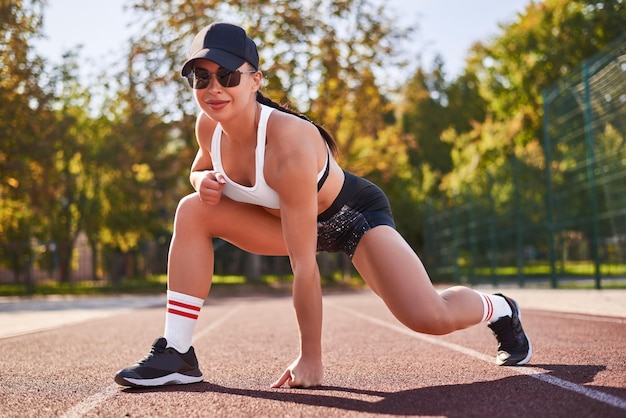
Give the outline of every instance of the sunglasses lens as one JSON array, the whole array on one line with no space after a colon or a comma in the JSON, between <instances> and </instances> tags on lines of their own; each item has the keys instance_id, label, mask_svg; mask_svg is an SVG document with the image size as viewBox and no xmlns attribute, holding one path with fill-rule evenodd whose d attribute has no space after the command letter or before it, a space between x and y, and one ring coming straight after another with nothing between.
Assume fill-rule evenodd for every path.
<instances>
[{"instance_id":1,"label":"sunglasses lens","mask_svg":"<svg viewBox=\"0 0 626 418\"><path fill-rule=\"evenodd\" d=\"M194 89L203 89L209 86L211 78L214 75L203 69L195 69L186 76L189 85ZM241 80L241 74L238 70L232 71L220 67L215 75L220 85L224 87L235 87L239 85Z\"/></svg>"},{"instance_id":2,"label":"sunglasses lens","mask_svg":"<svg viewBox=\"0 0 626 418\"><path fill-rule=\"evenodd\" d=\"M232 71L225 69L221 68L217 71L216 75L218 82L224 87L235 87L239 85L241 77L241 73L237 71Z\"/></svg>"},{"instance_id":3,"label":"sunglasses lens","mask_svg":"<svg viewBox=\"0 0 626 418\"><path fill-rule=\"evenodd\" d=\"M207 87L209 83L210 78L210 74L208 72L201 70L195 69L186 76L189 85L194 89L202 89Z\"/></svg>"},{"instance_id":4,"label":"sunglasses lens","mask_svg":"<svg viewBox=\"0 0 626 418\"><path fill-rule=\"evenodd\" d=\"M190 87L193 88L194 84L194 76L193 71L191 72L184 77L187 79L187 80Z\"/></svg>"}]
</instances>

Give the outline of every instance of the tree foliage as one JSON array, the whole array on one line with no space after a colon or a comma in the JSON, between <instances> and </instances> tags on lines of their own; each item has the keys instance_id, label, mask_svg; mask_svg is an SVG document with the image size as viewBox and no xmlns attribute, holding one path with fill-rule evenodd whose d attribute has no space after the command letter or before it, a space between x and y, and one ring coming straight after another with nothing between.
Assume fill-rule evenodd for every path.
<instances>
[{"instance_id":1,"label":"tree foliage","mask_svg":"<svg viewBox=\"0 0 626 418\"><path fill-rule=\"evenodd\" d=\"M217 20L228 20L246 27L260 46L266 80L265 93L278 102L289 103L324 125L340 140L343 162L363 174L379 173L390 183L400 167L395 161L403 156L402 145L393 134L393 105L382 93L374 74L384 63L394 61L393 39L403 36L371 1L294 1L203 2L187 0L175 2L137 1L131 7L141 32L129 41L126 66L120 71L104 71L97 83L100 92L80 86L78 53L69 50L60 66L44 66L43 59L27 57L28 43L39 34L43 3L13 1L3 12L9 16L3 28L12 44L5 46L6 70L12 73L13 86L3 77L3 100L2 113L3 141L12 138L2 149L2 212L3 244L7 243L6 259L19 259L7 250L10 242L31 251L33 242L52 243L56 264L60 279L68 282L72 263L72 249L79 233L85 232L94 254L105 254L106 260L94 262L93 277L99 276L98 265L110 270L129 254L135 265L144 241L160 237L167 242L176 201L190 189L186 179L196 147L193 132L196 110L190 92L178 73L192 37L203 26ZM375 159L359 158L377 148L387 150ZM31 76L36 71L38 80Z\"/></svg>"},{"instance_id":2,"label":"tree foliage","mask_svg":"<svg viewBox=\"0 0 626 418\"><path fill-rule=\"evenodd\" d=\"M577 67L583 59L601 49L626 28L626 12L622 0L532 2L511 22L501 24L499 36L472 47L464 73L452 80L445 76L445 62L437 58L430 69L416 68L397 97L388 81L388 70L404 65L401 44L413 32L398 25L379 2L371 0L319 0L173 1L135 0L129 9L136 21L123 64L103 70L96 82L84 87L79 77L80 62L76 51L68 51L59 65L51 65L33 53L31 44L40 34L45 2L38 0L2 0L0 10L0 261L19 275L28 272L34 259L44 268L56 268L59 278L68 282L73 260L72 249L79 233L85 233L95 255L104 255L104 260L94 260L94 277L121 264L145 272L148 267L141 257L146 241L158 239L165 245L171 232L171 220L179 198L191 190L186 177L196 149L193 128L197 109L179 70L194 34L213 21L228 21L245 27L259 47L265 94L275 101L292 106L324 126L338 139L342 166L381 185L390 198L400 232L418 249L421 244L424 201L450 203L459 195L488 196L496 207L508 208L513 200L540 201L543 167L541 141L541 90ZM522 196L513 196L512 171L524 170ZM127 267L120 275L133 274Z\"/></svg>"},{"instance_id":3,"label":"tree foliage","mask_svg":"<svg viewBox=\"0 0 626 418\"><path fill-rule=\"evenodd\" d=\"M34 256L30 241L32 237L42 233L42 228L38 219L38 188L43 172L40 161L46 152L41 124L32 122L40 120L52 122L51 116L45 109L50 94L40 87L39 78L32 75L42 73L42 61L32 55L31 41L38 33L41 23L43 2L38 0L28 1L14 1L0 2L0 136L2 143L0 150L0 231L1 241L0 253L18 276L26 272Z\"/></svg>"},{"instance_id":4,"label":"tree foliage","mask_svg":"<svg viewBox=\"0 0 626 418\"><path fill-rule=\"evenodd\" d=\"M462 189L473 190L477 193L488 193L487 173L503 182L510 181L510 158L517 158L530 169L535 169L534 180L528 179L536 184L524 189L530 193L539 193L543 182L543 160L541 142L543 114L541 92L547 87L579 66L583 60L602 49L626 28L626 8L621 0L603 2L587 1L547 0L543 2L530 2L523 13L519 14L513 22L500 24L500 34L486 43L477 43L471 50L464 73L454 84L458 90L461 83L470 82L467 86L471 96L464 95L461 106L451 110L462 124L445 121L442 129L429 136L444 154L452 158L450 171L440 178L439 189L449 196L454 196ZM427 87L422 100L408 100L414 106L423 106L432 99L431 92L435 89ZM475 109L463 119L460 109L464 104ZM435 117L435 112L423 112L421 118ZM406 116L413 122L419 119L407 111ZM438 141L450 147L449 154ZM499 198L511 199L510 195ZM430 159L423 160L430 165ZM483 188L476 190L481 183Z\"/></svg>"}]
</instances>

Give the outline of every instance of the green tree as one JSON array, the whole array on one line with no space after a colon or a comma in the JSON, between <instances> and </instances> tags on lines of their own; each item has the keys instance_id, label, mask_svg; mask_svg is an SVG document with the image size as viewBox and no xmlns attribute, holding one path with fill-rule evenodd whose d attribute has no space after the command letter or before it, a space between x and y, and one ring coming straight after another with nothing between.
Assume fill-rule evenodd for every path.
<instances>
[{"instance_id":1,"label":"green tree","mask_svg":"<svg viewBox=\"0 0 626 418\"><path fill-rule=\"evenodd\" d=\"M96 154L98 175L98 194L101 198L95 202L98 218L92 216L89 237L95 250L101 245L107 256L107 268L112 278L116 280L125 276L150 273L154 268L146 264L141 250L145 243L157 238L164 244L170 239L172 219L178 200L190 190L187 179L189 166L195 151L183 138L192 137L194 123L184 124L179 121L168 121L166 116L153 112L145 101L147 87L137 80L132 64L137 57L135 47L131 52L127 67L115 76L121 89L105 103L98 125L100 129L98 135L101 146ZM162 272L166 269L164 264L155 270Z\"/></svg>"},{"instance_id":2,"label":"green tree","mask_svg":"<svg viewBox=\"0 0 626 418\"><path fill-rule=\"evenodd\" d=\"M474 74L466 73L451 82L446 81L444 63L442 58L436 57L433 69L429 72L420 67L408 81L402 92L402 97L398 107L401 135L407 148L411 178L411 185L403 185L409 190L413 190L412 196L402 206L406 208L398 217L400 223L404 218L411 219L410 240L419 250L422 246L424 201L440 201L445 194L442 185L444 178L453 170L455 162L451 154L455 145L453 141L447 141L446 136L448 131L463 133L471 131L474 125L483 121L486 113L486 103L481 97L478 91L478 84Z\"/></svg>"},{"instance_id":3,"label":"green tree","mask_svg":"<svg viewBox=\"0 0 626 418\"><path fill-rule=\"evenodd\" d=\"M132 66L129 72L139 87L137 97L176 128L188 148L195 151L192 127L197 110L189 92L178 75L180 64L184 60L190 40L202 27L214 21L227 20L245 27L258 44L261 57L261 68L265 75L264 93L279 103L290 104L322 125L338 139L342 163L348 169L376 180L382 179L381 185L388 190L401 188L392 184L397 173L410 180L408 165L400 163L405 156L405 146L395 131L394 107L384 93L386 86L380 85L375 75L385 67L399 63L397 41L406 37L408 30L401 29L375 2L367 0L271 1L254 0L245 2L211 0L202 2L190 0L174 3L143 0L135 2L135 9L141 11L142 35L133 41Z\"/></svg>"},{"instance_id":4,"label":"green tree","mask_svg":"<svg viewBox=\"0 0 626 418\"><path fill-rule=\"evenodd\" d=\"M621 33L626 25L626 6L619 0L604 2L584 1L548 0L543 2L530 2L523 13L512 22L501 26L502 34L487 43L477 43L470 52L466 72L476 76L481 96L487 104L488 122L483 126L475 125L472 136L479 142L485 141L487 145L477 147L482 150L491 149L492 136L489 131L516 132L511 141L506 136L500 138L499 157L488 161L492 171L495 164L508 164L513 156L535 172L524 189L528 194L527 199L536 200L543 189L543 162L541 150L542 122L543 117L541 91L579 66L583 60L600 50ZM457 159L454 172L446 183L448 194L453 194L452 185L464 180L470 186L476 175L468 176L472 159L466 159L464 163ZM447 142L454 145L457 155L468 153L463 149L467 141L458 133L448 133ZM485 160L487 155L477 155L481 160Z\"/></svg>"},{"instance_id":5,"label":"green tree","mask_svg":"<svg viewBox=\"0 0 626 418\"><path fill-rule=\"evenodd\" d=\"M542 105L541 94L543 90L579 66L583 60L604 48L607 44L621 34L626 24L626 7L621 0L599 2L589 1L548 0L540 3L531 2L515 22L502 26L502 35L485 44L478 44L472 49L467 66L476 73L480 81L481 94L489 103L489 110L498 121L515 117L518 113L524 116L524 132L516 138L516 143L522 145L541 137Z\"/></svg>"},{"instance_id":6,"label":"green tree","mask_svg":"<svg viewBox=\"0 0 626 418\"><path fill-rule=\"evenodd\" d=\"M276 101L292 104L324 125L336 136L343 120L353 116L371 126L371 121L381 121L378 126L384 128L391 114L389 103L380 108L364 107L363 97L373 96L373 103L381 103L380 90L372 81L374 72L397 61L393 41L406 35L383 12L383 8L368 0L270 1L255 0L246 2L203 1L189 0L177 3L144 1L136 2L135 8L145 13L142 36L135 41L133 67L136 81L145 88L139 92L147 103L166 104L162 111L174 119L189 118L184 122L189 123L196 114L195 105L178 74L192 37L204 26L214 21L236 18L233 22L246 28L258 44L266 80L265 93ZM347 116L338 110L350 112ZM194 146L191 138L189 145Z\"/></svg>"},{"instance_id":7,"label":"green tree","mask_svg":"<svg viewBox=\"0 0 626 418\"><path fill-rule=\"evenodd\" d=\"M626 22L626 8L621 0L608 2L547 0L542 2L530 2L523 13L519 14L513 22L501 24L501 34L485 43L478 43L471 49L464 75L471 74L477 85L480 98L484 103L485 118L475 120L468 132L456 126L444 131L442 139L451 146L452 170L443 177L439 187L446 198L434 203L437 209L450 205L456 208L472 206L472 219L490 219L490 223L498 228L498 236L493 232L494 242L501 235L511 238L514 243L518 266L522 265L522 244L529 243L547 251L542 233L524 234L518 225L538 226L545 217L545 163L542 143L543 117L542 90L580 67L582 61L604 48L622 33ZM576 212L580 204L572 199L563 211ZM476 242L476 230L470 238ZM512 227L512 217L518 227ZM574 130L572 125L565 129Z\"/></svg>"},{"instance_id":8,"label":"green tree","mask_svg":"<svg viewBox=\"0 0 626 418\"><path fill-rule=\"evenodd\" d=\"M50 84L55 90L55 96L49 103L45 111L53 116L53 121L39 134L40 149L44 150L38 161L40 173L35 179L31 192L37 195L36 213L40 216L38 223L44 230L39 240L53 242L58 260L58 273L60 282L69 282L71 277L73 252L76 240L81 230L87 191L91 185L84 168L87 163L88 149L91 144L90 128L92 121L87 111L90 104L90 94L79 84L77 54L70 52L64 55L62 64L52 68L49 73Z\"/></svg>"},{"instance_id":9,"label":"green tree","mask_svg":"<svg viewBox=\"0 0 626 418\"><path fill-rule=\"evenodd\" d=\"M38 228L37 196L33 191L33 184L40 173L38 159L46 152L41 146L41 133L52 120L45 107L50 95L42 87L43 61L32 53L31 41L37 37L41 25L43 2L38 0L26 1L16 0L0 2L0 207L0 256L3 262L9 265L18 279L24 274L28 285L29 278L28 273L34 258L32 239L43 232Z\"/></svg>"}]
</instances>

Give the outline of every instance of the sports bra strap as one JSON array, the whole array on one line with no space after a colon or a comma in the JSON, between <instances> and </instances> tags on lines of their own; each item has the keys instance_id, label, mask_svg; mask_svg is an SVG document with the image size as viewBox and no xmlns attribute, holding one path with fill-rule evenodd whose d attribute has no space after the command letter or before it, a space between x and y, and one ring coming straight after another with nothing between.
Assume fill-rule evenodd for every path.
<instances>
[{"instance_id":1,"label":"sports bra strap","mask_svg":"<svg viewBox=\"0 0 626 418\"><path fill-rule=\"evenodd\" d=\"M327 146L327 161L326 166L324 172L322 176L319 180L317 186L317 191L319 192L324 184L326 180L328 177L330 169L330 152Z\"/></svg>"}]
</instances>

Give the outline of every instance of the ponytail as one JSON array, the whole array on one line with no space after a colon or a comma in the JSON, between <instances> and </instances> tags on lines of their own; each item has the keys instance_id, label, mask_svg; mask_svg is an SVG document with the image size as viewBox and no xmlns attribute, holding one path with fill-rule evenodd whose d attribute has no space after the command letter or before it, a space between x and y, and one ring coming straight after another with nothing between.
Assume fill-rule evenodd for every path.
<instances>
[{"instance_id":1,"label":"ponytail","mask_svg":"<svg viewBox=\"0 0 626 418\"><path fill-rule=\"evenodd\" d=\"M311 123L316 127L323 138L327 144L332 154L336 155L338 151L338 147L336 141L332 137L325 129L311 121L309 118L302 114L293 111L288 108L277 103L266 97L257 90L256 99L259 103L273 108L278 110L298 117Z\"/></svg>"}]
</instances>

